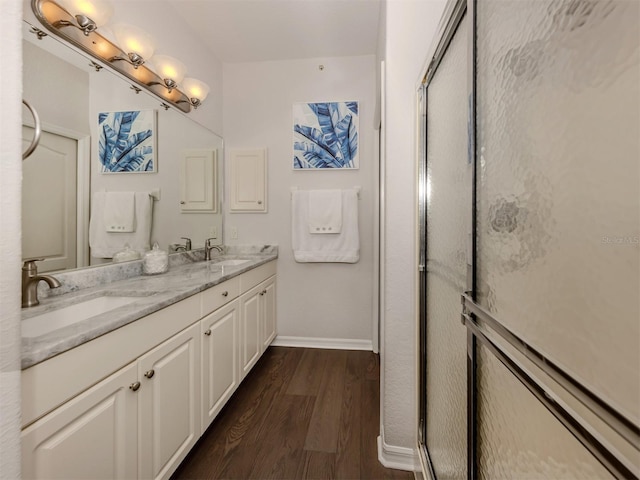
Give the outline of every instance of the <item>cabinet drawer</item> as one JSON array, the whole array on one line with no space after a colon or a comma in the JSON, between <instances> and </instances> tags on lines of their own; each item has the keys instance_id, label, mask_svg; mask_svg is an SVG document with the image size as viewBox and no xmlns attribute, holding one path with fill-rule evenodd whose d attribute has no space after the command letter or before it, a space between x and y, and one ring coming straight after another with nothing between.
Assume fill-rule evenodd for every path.
<instances>
[{"instance_id":1,"label":"cabinet drawer","mask_svg":"<svg viewBox=\"0 0 640 480\"><path fill-rule=\"evenodd\" d=\"M276 274L276 261L274 260L244 273L240 277L240 290L242 293L246 292L268 278Z\"/></svg>"},{"instance_id":2,"label":"cabinet drawer","mask_svg":"<svg viewBox=\"0 0 640 480\"><path fill-rule=\"evenodd\" d=\"M240 295L240 277L235 277L220 284L208 289L201 293L202 304L201 312L201 316L207 315Z\"/></svg>"}]
</instances>

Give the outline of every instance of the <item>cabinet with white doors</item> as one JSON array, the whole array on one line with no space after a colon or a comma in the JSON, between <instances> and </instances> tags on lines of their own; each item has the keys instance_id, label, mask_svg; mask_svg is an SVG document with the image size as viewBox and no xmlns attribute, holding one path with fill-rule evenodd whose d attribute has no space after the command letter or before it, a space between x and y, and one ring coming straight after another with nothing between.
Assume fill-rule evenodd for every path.
<instances>
[{"instance_id":1,"label":"cabinet with white doors","mask_svg":"<svg viewBox=\"0 0 640 480\"><path fill-rule=\"evenodd\" d=\"M120 478L167 478L200 437L200 330L197 324L184 330L109 377L25 429L22 434L23 478L107 479Z\"/></svg>"},{"instance_id":2,"label":"cabinet with white doors","mask_svg":"<svg viewBox=\"0 0 640 480\"><path fill-rule=\"evenodd\" d=\"M242 379L246 376L276 335L276 309L275 304L276 278L273 276L247 291L240 297L241 313L241 351Z\"/></svg>"},{"instance_id":3,"label":"cabinet with white doors","mask_svg":"<svg viewBox=\"0 0 640 480\"><path fill-rule=\"evenodd\" d=\"M258 292L258 312L267 312L269 303L262 291L272 292L275 303L275 262L269 262L200 293L22 371L23 390L22 470L24 478L169 478L236 389L243 377L240 367L241 352L248 350L242 335L243 315L241 293ZM258 313L258 358L268 345L267 338L275 336L275 315L272 322L274 334L267 334L267 313Z\"/></svg>"},{"instance_id":4,"label":"cabinet with white doors","mask_svg":"<svg viewBox=\"0 0 640 480\"><path fill-rule=\"evenodd\" d=\"M231 213L267 213L267 162L266 149L231 149L229 153L230 175L229 209Z\"/></svg>"}]
</instances>

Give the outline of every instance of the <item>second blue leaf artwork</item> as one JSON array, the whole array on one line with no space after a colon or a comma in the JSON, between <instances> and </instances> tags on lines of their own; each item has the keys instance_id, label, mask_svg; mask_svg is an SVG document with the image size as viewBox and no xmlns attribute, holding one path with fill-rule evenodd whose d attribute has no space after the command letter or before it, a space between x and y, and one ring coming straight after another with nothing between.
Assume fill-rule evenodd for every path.
<instances>
[{"instance_id":1,"label":"second blue leaf artwork","mask_svg":"<svg viewBox=\"0 0 640 480\"><path fill-rule=\"evenodd\" d=\"M106 112L98 114L98 131L99 135L98 148L98 154L102 173L151 173L156 172L155 150L155 110L150 110L136 111Z\"/></svg>"},{"instance_id":2,"label":"second blue leaf artwork","mask_svg":"<svg viewBox=\"0 0 640 480\"><path fill-rule=\"evenodd\" d=\"M359 169L358 140L359 121L358 108L358 102L352 101L346 102L298 103L293 105L293 122L294 126L293 145L293 169Z\"/></svg>"}]
</instances>

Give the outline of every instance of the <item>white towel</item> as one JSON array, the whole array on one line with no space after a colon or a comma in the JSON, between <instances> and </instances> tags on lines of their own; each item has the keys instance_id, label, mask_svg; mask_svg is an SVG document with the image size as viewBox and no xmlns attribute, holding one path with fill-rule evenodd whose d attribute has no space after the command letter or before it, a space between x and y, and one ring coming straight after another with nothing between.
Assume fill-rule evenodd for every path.
<instances>
[{"instance_id":1,"label":"white towel","mask_svg":"<svg viewBox=\"0 0 640 480\"><path fill-rule=\"evenodd\" d=\"M309 191L297 190L292 192L292 245L295 260L300 263L309 262L330 262L355 263L359 261L358 199L358 192L354 189L342 190L342 224L341 233L334 235L314 235L309 232Z\"/></svg>"},{"instance_id":2,"label":"white towel","mask_svg":"<svg viewBox=\"0 0 640 480\"><path fill-rule=\"evenodd\" d=\"M125 233L135 232L135 192L107 192L105 196L105 201L103 213L106 232Z\"/></svg>"},{"instance_id":3,"label":"white towel","mask_svg":"<svg viewBox=\"0 0 640 480\"><path fill-rule=\"evenodd\" d=\"M342 190L309 190L309 210L308 221L309 233L314 234L340 234L342 226Z\"/></svg>"},{"instance_id":4,"label":"white towel","mask_svg":"<svg viewBox=\"0 0 640 480\"><path fill-rule=\"evenodd\" d=\"M89 234L89 239L91 256L97 258L113 258L114 253L122 250L127 242L133 250L143 253L150 249L150 241L152 222L153 199L148 192L135 192L135 209L136 227L135 232L125 233L119 233L107 232L104 221L104 215L106 192L95 192L92 198Z\"/></svg>"}]
</instances>

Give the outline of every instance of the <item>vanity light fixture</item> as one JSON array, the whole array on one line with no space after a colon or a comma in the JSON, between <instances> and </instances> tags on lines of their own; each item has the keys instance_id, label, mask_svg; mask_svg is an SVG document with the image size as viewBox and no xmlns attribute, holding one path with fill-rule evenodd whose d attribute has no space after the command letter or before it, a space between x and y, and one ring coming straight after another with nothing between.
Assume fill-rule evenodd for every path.
<instances>
[{"instance_id":1,"label":"vanity light fixture","mask_svg":"<svg viewBox=\"0 0 640 480\"><path fill-rule=\"evenodd\" d=\"M195 79L183 79L187 70L182 62L166 55L154 55L154 42L150 35L134 25L122 24L110 26L104 26L114 11L109 0L30 0L33 12L46 29L60 39L69 43L95 60L94 65L97 71L100 65L105 65L134 83L138 92L141 87L160 99L164 107L170 105L185 113L201 105L210 90L205 83Z\"/></svg>"},{"instance_id":2,"label":"vanity light fixture","mask_svg":"<svg viewBox=\"0 0 640 480\"><path fill-rule=\"evenodd\" d=\"M67 25L73 26L81 30L86 37L98 28L106 24L109 20L113 12L113 6L109 0L60 0L59 2L62 7L74 17L75 22L64 19L60 20L60 26Z\"/></svg>"}]
</instances>

